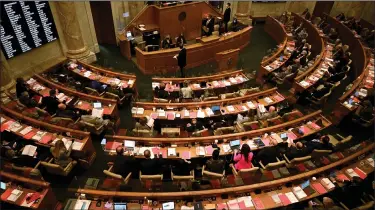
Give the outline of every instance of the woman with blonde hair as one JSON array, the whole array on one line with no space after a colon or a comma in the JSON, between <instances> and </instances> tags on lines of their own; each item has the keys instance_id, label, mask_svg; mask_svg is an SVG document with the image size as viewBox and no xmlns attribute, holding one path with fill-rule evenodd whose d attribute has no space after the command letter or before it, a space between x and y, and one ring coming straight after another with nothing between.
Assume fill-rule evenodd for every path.
<instances>
[{"instance_id":1,"label":"woman with blonde hair","mask_svg":"<svg viewBox=\"0 0 375 210\"><path fill-rule=\"evenodd\" d=\"M70 154L72 150L72 146L69 147L69 149L67 149L63 141L61 140L57 140L53 148L52 146L50 150L54 158L54 162L64 168L71 162L72 162L72 159L70 158Z\"/></svg>"}]
</instances>

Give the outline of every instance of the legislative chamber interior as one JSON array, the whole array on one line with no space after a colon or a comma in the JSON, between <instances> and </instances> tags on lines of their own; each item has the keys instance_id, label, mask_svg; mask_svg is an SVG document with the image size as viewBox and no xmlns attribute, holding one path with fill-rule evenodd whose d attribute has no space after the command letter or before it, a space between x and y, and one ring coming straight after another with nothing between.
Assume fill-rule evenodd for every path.
<instances>
[{"instance_id":1,"label":"legislative chamber interior","mask_svg":"<svg viewBox=\"0 0 375 210\"><path fill-rule=\"evenodd\" d=\"M135 209L150 210L327 209L336 210L375 209L374 152L374 81L375 1L1 1L1 40L0 102L1 162L0 179L1 209L82 210L96 209L120 210Z\"/></svg>"}]
</instances>

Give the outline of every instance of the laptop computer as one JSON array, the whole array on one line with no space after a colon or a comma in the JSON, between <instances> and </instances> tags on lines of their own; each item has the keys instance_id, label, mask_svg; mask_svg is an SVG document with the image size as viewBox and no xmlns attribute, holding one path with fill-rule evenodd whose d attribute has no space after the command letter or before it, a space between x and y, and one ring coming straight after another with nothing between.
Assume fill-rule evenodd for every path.
<instances>
[{"instance_id":1,"label":"laptop computer","mask_svg":"<svg viewBox=\"0 0 375 210\"><path fill-rule=\"evenodd\" d=\"M283 141L286 141L288 138L287 133L282 133L280 136Z\"/></svg>"},{"instance_id":2,"label":"laptop computer","mask_svg":"<svg viewBox=\"0 0 375 210\"><path fill-rule=\"evenodd\" d=\"M125 203L114 203L114 210L126 210L127 208L127 204Z\"/></svg>"},{"instance_id":3,"label":"laptop computer","mask_svg":"<svg viewBox=\"0 0 375 210\"><path fill-rule=\"evenodd\" d=\"M102 108L102 104L99 102L94 102L93 105L95 109L101 109Z\"/></svg>"},{"instance_id":4,"label":"laptop computer","mask_svg":"<svg viewBox=\"0 0 375 210\"><path fill-rule=\"evenodd\" d=\"M6 189L6 183L4 182L0 182L0 186L1 192L4 192Z\"/></svg>"},{"instance_id":5,"label":"laptop computer","mask_svg":"<svg viewBox=\"0 0 375 210\"><path fill-rule=\"evenodd\" d=\"M128 140L124 140L124 145L127 151L128 150L134 150L135 146L135 141Z\"/></svg>"},{"instance_id":6,"label":"laptop computer","mask_svg":"<svg viewBox=\"0 0 375 210\"><path fill-rule=\"evenodd\" d=\"M162 209L165 210L174 210L175 208L174 202L167 202L162 204Z\"/></svg>"},{"instance_id":7,"label":"laptop computer","mask_svg":"<svg viewBox=\"0 0 375 210\"><path fill-rule=\"evenodd\" d=\"M237 140L230 141L230 146L232 151L236 149L239 149L240 147L240 143L241 143L239 139Z\"/></svg>"}]
</instances>

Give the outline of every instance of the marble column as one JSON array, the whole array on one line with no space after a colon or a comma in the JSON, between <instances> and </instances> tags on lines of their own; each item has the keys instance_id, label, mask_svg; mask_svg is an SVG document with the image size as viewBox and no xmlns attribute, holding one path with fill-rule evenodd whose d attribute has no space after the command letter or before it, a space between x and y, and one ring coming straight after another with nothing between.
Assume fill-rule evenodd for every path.
<instances>
[{"instance_id":1,"label":"marble column","mask_svg":"<svg viewBox=\"0 0 375 210\"><path fill-rule=\"evenodd\" d=\"M67 48L67 58L81 60L85 62L90 63L96 61L96 57L94 53L88 50L81 33L79 22L77 18L77 13L75 5L75 2L69 1L64 2L59 0L59 2L55 2L57 7L57 12L59 16L60 23L62 28Z\"/></svg>"},{"instance_id":2,"label":"marble column","mask_svg":"<svg viewBox=\"0 0 375 210\"><path fill-rule=\"evenodd\" d=\"M249 12L251 7L252 1L238 1L237 5L237 9L235 15L235 16L238 20L240 22L244 24L251 25L252 23L252 21L250 17L249 18L250 14Z\"/></svg>"},{"instance_id":3,"label":"marble column","mask_svg":"<svg viewBox=\"0 0 375 210\"><path fill-rule=\"evenodd\" d=\"M2 53L0 53L1 54L0 63L0 90L2 93L2 95L4 91L8 90L15 85L15 82L13 78L10 73L11 71L6 59Z\"/></svg>"}]
</instances>

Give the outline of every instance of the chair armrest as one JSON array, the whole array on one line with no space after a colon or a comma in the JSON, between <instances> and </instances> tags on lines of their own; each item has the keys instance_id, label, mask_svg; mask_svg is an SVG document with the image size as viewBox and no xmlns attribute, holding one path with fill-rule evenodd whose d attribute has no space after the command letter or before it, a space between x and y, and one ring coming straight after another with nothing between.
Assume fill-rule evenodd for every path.
<instances>
[{"instance_id":1,"label":"chair armrest","mask_svg":"<svg viewBox=\"0 0 375 210\"><path fill-rule=\"evenodd\" d=\"M236 176L238 176L238 173L233 164L230 165L230 166L232 170L232 173Z\"/></svg>"},{"instance_id":2,"label":"chair armrest","mask_svg":"<svg viewBox=\"0 0 375 210\"><path fill-rule=\"evenodd\" d=\"M128 182L130 179L132 175L132 172L131 172L125 177L124 182L127 183L128 183Z\"/></svg>"},{"instance_id":3,"label":"chair armrest","mask_svg":"<svg viewBox=\"0 0 375 210\"><path fill-rule=\"evenodd\" d=\"M115 164L112 162L108 162L107 165L110 166Z\"/></svg>"},{"instance_id":4,"label":"chair armrest","mask_svg":"<svg viewBox=\"0 0 375 210\"><path fill-rule=\"evenodd\" d=\"M41 163L41 161L39 161L34 168L35 169L37 169Z\"/></svg>"},{"instance_id":5,"label":"chair armrest","mask_svg":"<svg viewBox=\"0 0 375 210\"><path fill-rule=\"evenodd\" d=\"M111 165L108 170L109 171L111 172L113 168L113 165Z\"/></svg>"},{"instance_id":6,"label":"chair armrest","mask_svg":"<svg viewBox=\"0 0 375 210\"><path fill-rule=\"evenodd\" d=\"M279 158L277 156L276 158L277 162L280 162Z\"/></svg>"},{"instance_id":7,"label":"chair armrest","mask_svg":"<svg viewBox=\"0 0 375 210\"><path fill-rule=\"evenodd\" d=\"M48 163L52 163L52 162L54 159L55 158L51 158L48 162Z\"/></svg>"},{"instance_id":8,"label":"chair armrest","mask_svg":"<svg viewBox=\"0 0 375 210\"><path fill-rule=\"evenodd\" d=\"M290 161L284 153L283 156L287 163L290 164Z\"/></svg>"},{"instance_id":9,"label":"chair armrest","mask_svg":"<svg viewBox=\"0 0 375 210\"><path fill-rule=\"evenodd\" d=\"M75 124L79 122L81 118L79 116L78 119L73 123Z\"/></svg>"},{"instance_id":10,"label":"chair armrest","mask_svg":"<svg viewBox=\"0 0 375 210\"><path fill-rule=\"evenodd\" d=\"M345 210L349 210L349 209L344 203L340 202L339 203Z\"/></svg>"},{"instance_id":11,"label":"chair armrest","mask_svg":"<svg viewBox=\"0 0 375 210\"><path fill-rule=\"evenodd\" d=\"M202 177L204 175L205 167L205 165L203 165L202 170Z\"/></svg>"},{"instance_id":12,"label":"chair armrest","mask_svg":"<svg viewBox=\"0 0 375 210\"><path fill-rule=\"evenodd\" d=\"M264 168L265 170L265 167L260 160L259 163L263 170Z\"/></svg>"}]
</instances>

